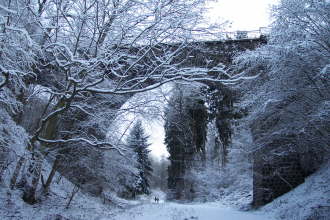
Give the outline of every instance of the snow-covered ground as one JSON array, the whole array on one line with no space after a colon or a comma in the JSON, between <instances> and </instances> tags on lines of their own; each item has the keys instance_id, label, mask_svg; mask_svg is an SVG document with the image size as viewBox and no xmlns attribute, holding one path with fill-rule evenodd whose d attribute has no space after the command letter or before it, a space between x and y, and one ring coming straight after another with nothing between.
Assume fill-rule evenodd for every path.
<instances>
[{"instance_id":1,"label":"snow-covered ground","mask_svg":"<svg viewBox=\"0 0 330 220\"><path fill-rule=\"evenodd\" d=\"M225 206L220 203L216 202L212 203L188 204L171 203L164 202L166 203L153 203L140 205L124 211L114 215L112 219L117 220L195 220L252 220L271 220L275 218L261 211L248 212L240 211ZM102 218L102 220L107 220L110 218Z\"/></svg>"},{"instance_id":2,"label":"snow-covered ground","mask_svg":"<svg viewBox=\"0 0 330 220\"><path fill-rule=\"evenodd\" d=\"M63 177L61 179L58 173L57 173L51 186L50 191L48 196L39 196L38 199L40 199L39 203L32 205L26 204L22 199L22 191L18 189L16 190L10 190L8 186L3 183L0 183L0 220L59 220L57 219L66 220L66 219L73 220L90 220L99 219L104 217L111 219L113 213L126 207L131 207L140 203L140 201L127 200L121 199L112 194L108 195L111 199L113 203L106 202L101 198L94 197L84 194L80 191L75 195L68 209L66 208L73 189L74 185ZM51 168L49 164L45 162L43 168L45 173L49 173Z\"/></svg>"},{"instance_id":3,"label":"snow-covered ground","mask_svg":"<svg viewBox=\"0 0 330 220\"><path fill-rule=\"evenodd\" d=\"M317 220L330 220L330 162L327 162L322 168L304 180L306 182L300 185L291 191L276 199L272 202L261 208L261 211L273 213L273 215L282 220L302 220L306 219Z\"/></svg>"},{"instance_id":4,"label":"snow-covered ground","mask_svg":"<svg viewBox=\"0 0 330 220\"><path fill-rule=\"evenodd\" d=\"M90 197L79 192L75 197L68 209L65 208L73 186L69 182L64 179L60 181L60 184L54 184L52 189L51 195L35 205L28 205L21 200L21 193L19 190L11 191L5 186L0 185L0 220L53 220L60 216L65 217L62 219L79 220L195 220L280 220L298 220L315 219L330 220L330 163L323 166L320 170L306 179L304 184L299 186L290 192L278 198L271 203L263 207L256 211L241 211L229 205L231 200L240 196L224 198L222 201L215 202L199 203L182 203L166 202L164 193L160 191L153 191L152 195L139 197L138 200L124 200L114 196L111 203L104 204L102 199ZM154 196L160 198L159 204L154 202Z\"/></svg>"},{"instance_id":5,"label":"snow-covered ground","mask_svg":"<svg viewBox=\"0 0 330 220\"><path fill-rule=\"evenodd\" d=\"M154 191L152 195L148 196L141 196L138 200L132 201L123 200L120 206L112 204L105 204L99 199L80 194L74 199L68 210L65 207L67 200L58 194L61 190L57 189L57 195L53 195L39 204L33 206L25 204L20 198L21 194L17 191L11 195L7 195L3 188L0 192L1 196L8 197L0 203L0 220L5 219L43 220L48 220L61 219L80 220L195 220L269 220L276 219L271 216L259 211L250 212L239 211L217 202L210 203L199 203L183 204L165 201L165 194L159 191ZM160 199L157 203L153 200L156 195Z\"/></svg>"},{"instance_id":6,"label":"snow-covered ground","mask_svg":"<svg viewBox=\"0 0 330 220\"><path fill-rule=\"evenodd\" d=\"M270 215L265 212L257 211L240 211L230 207L220 202L194 203L185 203L166 202L165 199L166 195L160 191L153 191L152 195L148 197L144 196L139 198L140 204L132 206L128 209L122 210L114 213L111 219L118 220L198 220L267 220L271 220L276 219ZM155 196L161 199L157 203L153 200ZM101 220L109 220L109 218L105 217Z\"/></svg>"}]
</instances>

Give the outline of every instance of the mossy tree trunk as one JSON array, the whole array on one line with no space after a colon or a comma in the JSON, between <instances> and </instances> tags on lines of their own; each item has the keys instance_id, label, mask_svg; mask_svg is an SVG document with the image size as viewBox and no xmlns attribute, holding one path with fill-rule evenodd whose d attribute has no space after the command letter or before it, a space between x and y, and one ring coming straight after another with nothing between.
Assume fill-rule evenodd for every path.
<instances>
[{"instance_id":1,"label":"mossy tree trunk","mask_svg":"<svg viewBox=\"0 0 330 220\"><path fill-rule=\"evenodd\" d=\"M24 179L25 177L25 183L24 187L23 200L29 204L33 204L37 202L36 197L36 192L41 175L42 167L45 155L44 154L49 147L46 143L39 146L36 146L40 144L36 139L40 136L47 140L53 140L56 136L58 120L59 120L59 114L55 114L41 121L40 126L30 143L28 149L31 153L31 157L29 161L28 169L25 172ZM68 104L65 99L60 99L53 111L54 112L61 109L65 110L64 107ZM55 174L57 165L55 165L52 170L46 183L47 191L49 187Z\"/></svg>"},{"instance_id":2,"label":"mossy tree trunk","mask_svg":"<svg viewBox=\"0 0 330 220\"><path fill-rule=\"evenodd\" d=\"M26 160L25 156L21 156L18 161L17 163L14 171L10 181L10 188L13 189L15 188L17 183L17 179L20 174L22 167L26 161Z\"/></svg>"}]
</instances>

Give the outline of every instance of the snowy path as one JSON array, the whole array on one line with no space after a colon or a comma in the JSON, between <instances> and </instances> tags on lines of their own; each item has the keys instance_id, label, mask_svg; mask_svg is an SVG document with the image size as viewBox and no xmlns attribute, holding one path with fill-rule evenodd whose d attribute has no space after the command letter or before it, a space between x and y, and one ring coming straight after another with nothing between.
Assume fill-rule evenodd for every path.
<instances>
[{"instance_id":1,"label":"snowy path","mask_svg":"<svg viewBox=\"0 0 330 220\"><path fill-rule=\"evenodd\" d=\"M218 203L191 204L165 203L157 204L153 203L138 205L116 215L111 219L118 220L274 220L271 216L264 213L258 212L248 212L238 211L228 207L226 207ZM106 218L101 220L107 220Z\"/></svg>"}]
</instances>

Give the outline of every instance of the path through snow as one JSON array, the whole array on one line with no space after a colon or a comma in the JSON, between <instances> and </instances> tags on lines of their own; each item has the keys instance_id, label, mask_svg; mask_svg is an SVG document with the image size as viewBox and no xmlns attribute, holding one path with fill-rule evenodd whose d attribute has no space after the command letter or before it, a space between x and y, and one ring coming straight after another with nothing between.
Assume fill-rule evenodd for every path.
<instances>
[{"instance_id":1,"label":"path through snow","mask_svg":"<svg viewBox=\"0 0 330 220\"><path fill-rule=\"evenodd\" d=\"M215 202L213 203L191 204L180 204L170 202L172 203L151 203L138 205L115 215L113 218L115 220L271 220L275 219L272 216L262 212L250 212L238 211ZM101 220L107 220L106 218Z\"/></svg>"}]
</instances>

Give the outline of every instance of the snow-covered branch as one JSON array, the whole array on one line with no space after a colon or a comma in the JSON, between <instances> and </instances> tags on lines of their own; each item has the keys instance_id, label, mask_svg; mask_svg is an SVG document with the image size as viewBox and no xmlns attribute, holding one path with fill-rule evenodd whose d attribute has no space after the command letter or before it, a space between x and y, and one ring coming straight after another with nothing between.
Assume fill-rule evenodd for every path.
<instances>
[{"instance_id":1,"label":"snow-covered branch","mask_svg":"<svg viewBox=\"0 0 330 220\"><path fill-rule=\"evenodd\" d=\"M37 140L44 143L49 144L62 144L77 143L81 143L79 142L85 143L98 149L105 150L115 150L123 156L126 155L122 152L126 150L117 146L113 146L111 143L107 142L102 142L92 141L88 139L84 138L80 138L64 139L58 139L50 140L39 137L38 136Z\"/></svg>"},{"instance_id":2,"label":"snow-covered branch","mask_svg":"<svg viewBox=\"0 0 330 220\"><path fill-rule=\"evenodd\" d=\"M0 4L0 10L2 10L8 13L16 15L18 14L17 11L10 9Z\"/></svg>"}]
</instances>

